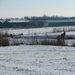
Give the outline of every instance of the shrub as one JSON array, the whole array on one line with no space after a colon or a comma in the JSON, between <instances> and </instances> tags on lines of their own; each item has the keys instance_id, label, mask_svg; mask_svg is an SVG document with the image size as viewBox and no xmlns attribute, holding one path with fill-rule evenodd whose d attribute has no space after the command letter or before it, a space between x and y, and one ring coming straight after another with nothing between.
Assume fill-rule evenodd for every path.
<instances>
[{"instance_id":1,"label":"shrub","mask_svg":"<svg viewBox=\"0 0 75 75\"><path fill-rule=\"evenodd\" d=\"M0 36L7 37L12 37L13 38L15 36L17 35L12 34L8 34L8 32L2 33L4 32L0 32ZM20 35L21 35L21 34L20 33Z\"/></svg>"},{"instance_id":2,"label":"shrub","mask_svg":"<svg viewBox=\"0 0 75 75\"><path fill-rule=\"evenodd\" d=\"M74 46L75 48L75 44L74 42L72 46Z\"/></svg>"},{"instance_id":3,"label":"shrub","mask_svg":"<svg viewBox=\"0 0 75 75\"><path fill-rule=\"evenodd\" d=\"M15 40L14 42L13 40L13 45L16 45L25 44L21 41Z\"/></svg>"},{"instance_id":4,"label":"shrub","mask_svg":"<svg viewBox=\"0 0 75 75\"><path fill-rule=\"evenodd\" d=\"M72 36L68 36L64 39L74 39L74 37Z\"/></svg>"},{"instance_id":5,"label":"shrub","mask_svg":"<svg viewBox=\"0 0 75 75\"><path fill-rule=\"evenodd\" d=\"M9 44L9 40L8 39L1 36L0 37L0 46L8 46Z\"/></svg>"},{"instance_id":6,"label":"shrub","mask_svg":"<svg viewBox=\"0 0 75 75\"><path fill-rule=\"evenodd\" d=\"M57 45L60 46L66 46L67 44L66 45L65 41L60 40L59 42L57 39Z\"/></svg>"},{"instance_id":7,"label":"shrub","mask_svg":"<svg viewBox=\"0 0 75 75\"><path fill-rule=\"evenodd\" d=\"M57 45L57 44L56 40L44 40L40 42L42 43L40 44L45 45Z\"/></svg>"},{"instance_id":8,"label":"shrub","mask_svg":"<svg viewBox=\"0 0 75 75\"><path fill-rule=\"evenodd\" d=\"M19 33L21 34L17 34L19 35L23 35L23 33Z\"/></svg>"},{"instance_id":9,"label":"shrub","mask_svg":"<svg viewBox=\"0 0 75 75\"><path fill-rule=\"evenodd\" d=\"M57 38L57 45L64 46L66 45L65 40L60 37L62 36L58 35Z\"/></svg>"},{"instance_id":10,"label":"shrub","mask_svg":"<svg viewBox=\"0 0 75 75\"><path fill-rule=\"evenodd\" d=\"M5 33L1 32L0 31L0 36L7 37L10 35L6 32Z\"/></svg>"},{"instance_id":11,"label":"shrub","mask_svg":"<svg viewBox=\"0 0 75 75\"><path fill-rule=\"evenodd\" d=\"M56 40L45 40L41 41L41 44L44 45L51 45L62 46L66 46L67 44L65 42Z\"/></svg>"}]
</instances>

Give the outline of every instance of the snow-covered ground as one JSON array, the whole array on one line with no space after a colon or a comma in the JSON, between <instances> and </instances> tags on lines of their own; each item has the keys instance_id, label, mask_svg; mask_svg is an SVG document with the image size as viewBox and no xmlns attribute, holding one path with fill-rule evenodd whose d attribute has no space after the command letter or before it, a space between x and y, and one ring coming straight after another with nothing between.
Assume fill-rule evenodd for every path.
<instances>
[{"instance_id":1,"label":"snow-covered ground","mask_svg":"<svg viewBox=\"0 0 75 75\"><path fill-rule=\"evenodd\" d=\"M0 75L75 75L75 47L63 46L53 46L37 45L17 45L19 46L14 46L0 47ZM49 28L44 28L28 29L0 29L0 32L6 32L6 31L10 34L18 34L16 35L23 33L23 36L29 36L35 34L33 33L37 33L37 35L47 35L45 34L52 35L59 35L63 32L59 32L55 33L52 31L56 28L51 28L51 27ZM75 43L75 39L73 39L67 40L66 38L65 42L69 44ZM66 32L66 35L75 35L75 31L69 31L71 32ZM27 41L23 38L20 38L21 41ZM57 27L57 29L62 29L61 27ZM65 27L65 29L69 28L70 27Z\"/></svg>"},{"instance_id":2,"label":"snow-covered ground","mask_svg":"<svg viewBox=\"0 0 75 75\"><path fill-rule=\"evenodd\" d=\"M20 45L18 46L12 46L4 47L0 47L0 75L75 75L75 47L54 46L35 45L29 46L31 45Z\"/></svg>"},{"instance_id":3,"label":"snow-covered ground","mask_svg":"<svg viewBox=\"0 0 75 75\"><path fill-rule=\"evenodd\" d=\"M22 34L23 32L23 35L34 35L36 32L37 36L39 34L40 35L51 34L55 35L56 34L60 34L60 32L58 32L52 33L55 31L59 31L57 30L62 31L61 33L64 31L70 30L74 30L75 32L75 26L65 26L63 27L48 27L38 28L24 29L0 29L0 32L8 32L10 34ZM75 33L72 33L73 31L66 33L69 34L75 34Z\"/></svg>"},{"instance_id":4,"label":"snow-covered ground","mask_svg":"<svg viewBox=\"0 0 75 75\"><path fill-rule=\"evenodd\" d=\"M56 39L57 35L61 35L63 33L63 31L66 31L66 30L73 30L73 31L68 31L66 32L66 36L74 37L75 38L75 31L74 31L75 30L75 26L65 26L65 27L44 27L44 28L31 28L31 29L2 29L0 30L1 32L8 32L9 34L15 34L23 38L18 38L18 39L16 39L17 40L21 42L28 43L34 40L33 39L30 39L31 37L28 36L33 36L34 37L36 32L36 36L45 36L48 35L52 39L52 38L55 38ZM69 39L68 40L65 40L68 45L72 45L73 43L75 43L75 40L74 39L70 39L70 40ZM54 32L54 31L58 31L59 30L59 31L62 31L62 32ZM23 34L23 35L19 35L19 34ZM12 41L13 39L11 39ZM15 40L15 39L14 40Z\"/></svg>"}]
</instances>

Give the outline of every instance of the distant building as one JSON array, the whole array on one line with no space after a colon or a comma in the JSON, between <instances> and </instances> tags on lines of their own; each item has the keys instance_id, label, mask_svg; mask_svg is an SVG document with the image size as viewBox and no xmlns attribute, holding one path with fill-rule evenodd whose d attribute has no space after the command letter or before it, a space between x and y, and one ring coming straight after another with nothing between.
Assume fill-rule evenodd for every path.
<instances>
[{"instance_id":1,"label":"distant building","mask_svg":"<svg viewBox=\"0 0 75 75\"><path fill-rule=\"evenodd\" d=\"M60 26L75 26L75 19L71 19L67 20L47 20L48 24L49 27L53 27Z\"/></svg>"},{"instance_id":2,"label":"distant building","mask_svg":"<svg viewBox=\"0 0 75 75\"><path fill-rule=\"evenodd\" d=\"M0 22L0 28L25 28L26 26L29 22L28 20L23 20L19 19L15 20L16 19L12 20L8 20L10 21L5 20Z\"/></svg>"},{"instance_id":3,"label":"distant building","mask_svg":"<svg viewBox=\"0 0 75 75\"><path fill-rule=\"evenodd\" d=\"M44 22L44 27L48 27L49 23L46 19Z\"/></svg>"},{"instance_id":4,"label":"distant building","mask_svg":"<svg viewBox=\"0 0 75 75\"><path fill-rule=\"evenodd\" d=\"M0 28L32 28L45 27L50 27L63 26L75 26L75 19L67 20L32 20L18 19L12 19L8 20L0 20Z\"/></svg>"}]
</instances>

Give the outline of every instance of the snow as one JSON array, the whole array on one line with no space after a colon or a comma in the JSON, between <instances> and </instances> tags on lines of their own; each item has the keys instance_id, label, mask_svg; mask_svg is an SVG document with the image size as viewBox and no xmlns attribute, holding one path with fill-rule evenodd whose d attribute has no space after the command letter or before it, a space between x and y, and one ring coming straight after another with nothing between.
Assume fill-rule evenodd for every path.
<instances>
[{"instance_id":1,"label":"snow","mask_svg":"<svg viewBox=\"0 0 75 75\"><path fill-rule=\"evenodd\" d=\"M53 33L56 34L61 33L59 32L52 32L55 30L59 30L63 32L65 29L65 31L68 30L74 30L75 32L75 26L63 26L65 27L61 26L63 27L49 27L37 28L24 29L0 29L0 32L8 32L10 34L19 34L23 33L25 35L33 35L34 33L41 34L41 35L44 34L52 34L50 33L54 34ZM75 33L71 33L74 31L70 32L67 32L71 34L75 34Z\"/></svg>"},{"instance_id":2,"label":"snow","mask_svg":"<svg viewBox=\"0 0 75 75\"><path fill-rule=\"evenodd\" d=\"M52 46L48 45L50 46L40 45L19 45L15 46L10 46L4 47L0 47L0 75L75 75L75 47L65 46ZM23 33L23 36L28 35L28 36L30 35L34 35L32 34L37 33L37 35L47 35L45 34L52 35L58 35L62 33L62 32L55 33L54 34L53 29L55 29L55 27L49 27L51 28L45 27L47 28L40 28L24 29L0 29L0 31L5 32L7 31L9 34L18 34L16 35ZM67 40L66 38L65 42L69 44L69 45L73 43L75 43L75 39L73 39ZM69 31L71 32L66 32L66 35L75 35L75 31ZM23 38L19 40L25 41L27 41ZM62 29L63 27L58 27L56 28ZM64 27L65 29L70 28L68 27ZM75 27L71 27L71 28L75 28Z\"/></svg>"},{"instance_id":3,"label":"snow","mask_svg":"<svg viewBox=\"0 0 75 75\"><path fill-rule=\"evenodd\" d=\"M67 30L67 29L75 29L75 26L65 26L65 27L44 27L44 28L31 28L31 29L1 29L0 31L2 32L8 32L8 34L15 34L15 35L18 35L17 37L16 40L15 39L10 39L10 41L12 40L12 41L14 41L14 40L16 41L19 41L24 43L29 43L33 41L33 39L29 39L32 38L30 36L33 36L34 37L36 32L36 36L41 36L42 37L42 36L46 36L47 35L50 36L51 39L53 38L53 39L56 39L57 35L61 35L63 32L53 32L54 29L57 29L58 30L58 29L60 30L63 31L63 30ZM66 32L66 36L70 36L75 38L75 31L68 31ZM66 42L68 45L72 45L73 43L75 43L75 40L74 39L71 40L71 39L70 40L66 40ZM19 35L19 34L23 34L23 35ZM12 44L13 42L10 42ZM38 37L39 38L39 37ZM38 40L39 40L39 39Z\"/></svg>"},{"instance_id":4,"label":"snow","mask_svg":"<svg viewBox=\"0 0 75 75\"><path fill-rule=\"evenodd\" d=\"M51 46L33 45L29 46L31 45L21 45L17 46L12 46L4 47L0 47L0 75L74 75L75 73L75 49L74 47L60 46Z\"/></svg>"}]
</instances>

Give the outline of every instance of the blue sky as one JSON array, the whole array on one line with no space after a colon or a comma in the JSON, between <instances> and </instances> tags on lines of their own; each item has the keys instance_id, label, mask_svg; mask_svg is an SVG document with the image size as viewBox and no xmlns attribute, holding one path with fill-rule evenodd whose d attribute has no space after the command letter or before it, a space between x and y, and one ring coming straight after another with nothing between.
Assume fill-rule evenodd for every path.
<instances>
[{"instance_id":1,"label":"blue sky","mask_svg":"<svg viewBox=\"0 0 75 75\"><path fill-rule=\"evenodd\" d=\"M75 18L75 0L0 0L0 18L8 18L15 17L13 18L17 17L20 18L18 17L31 16L43 16L45 14L48 16L68 16L66 17L74 16Z\"/></svg>"}]
</instances>

